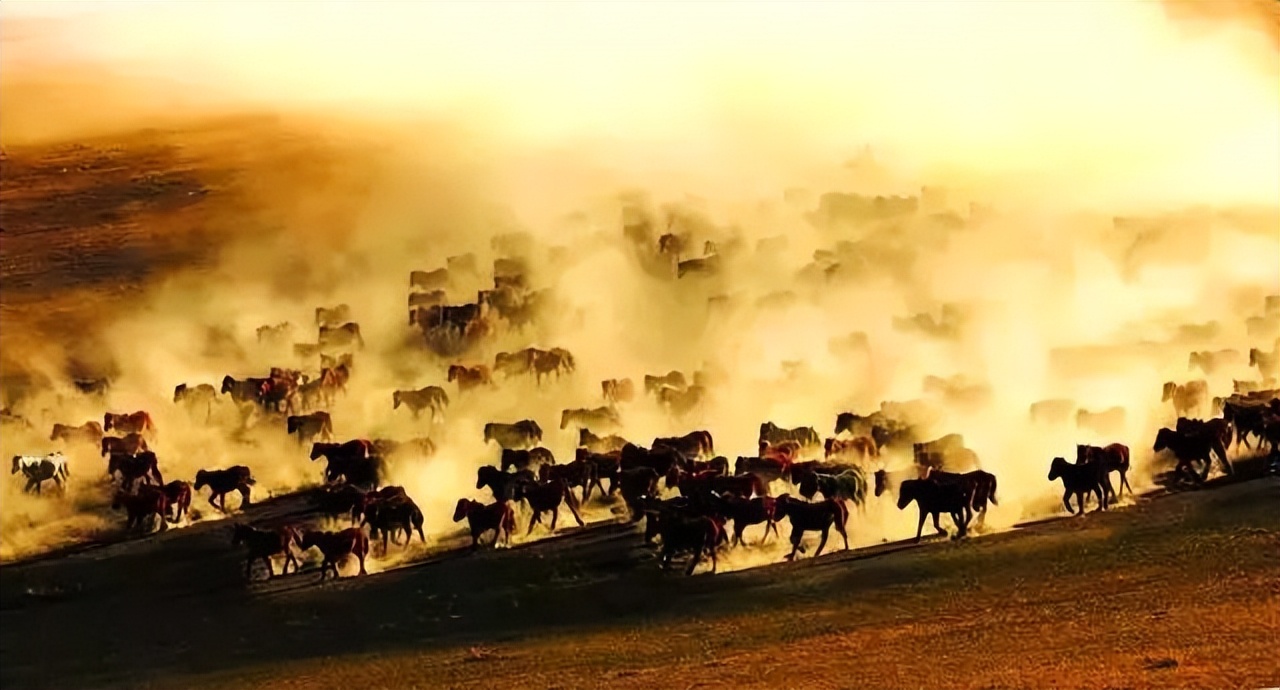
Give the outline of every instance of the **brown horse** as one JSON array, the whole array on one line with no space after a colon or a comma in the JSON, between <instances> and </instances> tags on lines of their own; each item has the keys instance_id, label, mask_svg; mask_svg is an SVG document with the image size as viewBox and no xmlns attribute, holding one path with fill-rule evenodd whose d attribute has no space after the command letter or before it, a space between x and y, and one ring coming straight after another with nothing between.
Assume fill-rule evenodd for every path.
<instances>
[{"instance_id":1,"label":"brown horse","mask_svg":"<svg viewBox=\"0 0 1280 690\"><path fill-rule=\"evenodd\" d=\"M459 499L453 517L453 522L460 522L466 518L470 531L473 550L479 547L479 538L488 531L495 531L495 537L492 545L496 547L498 543L504 540L509 544L511 535L516 529L514 511L508 502L500 501L487 505L469 499Z\"/></svg>"},{"instance_id":2,"label":"brown horse","mask_svg":"<svg viewBox=\"0 0 1280 690\"><path fill-rule=\"evenodd\" d=\"M775 506L775 521L785 517L789 519L792 529L790 539L793 548L785 560L793 560L800 547L804 533L812 531L820 532L821 540L813 558L820 556L826 544L832 525L843 538L845 549L849 548L846 526L848 518L848 510L842 502L828 499L817 503L807 503L793 498L786 493L776 499Z\"/></svg>"},{"instance_id":3,"label":"brown horse","mask_svg":"<svg viewBox=\"0 0 1280 690\"><path fill-rule=\"evenodd\" d=\"M135 527L142 528L146 519L154 515L160 531L167 530L165 515L167 511L167 499L164 492L160 488L143 485L136 494L130 494L123 491L117 491L112 504L112 509L117 510L122 507L126 510L127 518L126 529L131 529Z\"/></svg>"},{"instance_id":4,"label":"brown horse","mask_svg":"<svg viewBox=\"0 0 1280 690\"><path fill-rule=\"evenodd\" d=\"M210 505L226 514L225 495L233 491L239 492L242 497L241 509L250 504L250 487L257 482L252 478L250 467L238 465L226 469L214 470L197 470L194 488L197 492L206 485L212 490L209 499Z\"/></svg>"},{"instance_id":5,"label":"brown horse","mask_svg":"<svg viewBox=\"0 0 1280 690\"><path fill-rule=\"evenodd\" d=\"M154 424L148 413L144 411L138 411L128 414L104 413L103 431L110 431L115 430L121 433L137 433L141 434L150 433L154 438L155 428Z\"/></svg>"},{"instance_id":6,"label":"brown horse","mask_svg":"<svg viewBox=\"0 0 1280 690\"><path fill-rule=\"evenodd\" d=\"M179 523L188 512L192 496L192 488L190 484L181 480L174 480L162 488L167 500L167 510L166 517L173 523ZM169 510L173 511L170 518Z\"/></svg>"},{"instance_id":7,"label":"brown horse","mask_svg":"<svg viewBox=\"0 0 1280 690\"><path fill-rule=\"evenodd\" d=\"M338 532L316 531L304 532L298 542L299 548L304 552L313 547L318 547L324 557L321 566L321 582L325 579L327 572L332 569L335 579L340 577L337 563L354 554L359 560L359 575L367 575L365 559L369 552L369 540L361 528L348 528Z\"/></svg>"},{"instance_id":8,"label":"brown horse","mask_svg":"<svg viewBox=\"0 0 1280 690\"><path fill-rule=\"evenodd\" d=\"M251 571L253 563L260 560L267 567L268 579L275 576L271 558L278 554L284 554L285 560L281 574L287 574L289 564L293 563L295 572L300 571L300 565L291 548L291 544L301 540L297 530L289 526L283 526L274 530L260 530L247 525L237 523L233 525L232 542L233 547L244 543L247 549L245 569L246 580L251 579Z\"/></svg>"}]
</instances>

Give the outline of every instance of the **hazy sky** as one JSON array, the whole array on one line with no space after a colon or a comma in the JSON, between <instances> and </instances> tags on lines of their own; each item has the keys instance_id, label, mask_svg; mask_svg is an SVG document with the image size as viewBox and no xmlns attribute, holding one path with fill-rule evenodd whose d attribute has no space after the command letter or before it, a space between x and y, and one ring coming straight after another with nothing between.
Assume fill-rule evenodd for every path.
<instances>
[{"instance_id":1,"label":"hazy sky","mask_svg":"<svg viewBox=\"0 0 1280 690\"><path fill-rule=\"evenodd\" d=\"M1222 184L1256 197L1280 186L1278 118L1280 63L1262 35L1228 28L1191 38L1168 22L1157 2L1101 2L523 2L26 2L6 0L0 7L6 24L5 72L36 71L39 63L89 61L124 75L160 79L196 98L285 106L341 105L375 111L420 109L482 119L511 136L550 142L589 135L658 142L751 141L773 156L849 150L872 141L919 164L967 164L980 159L989 170L1052 169L1075 176L1120 169L1219 171L1196 185ZM57 22L11 22L21 17L59 17Z\"/></svg>"}]
</instances>

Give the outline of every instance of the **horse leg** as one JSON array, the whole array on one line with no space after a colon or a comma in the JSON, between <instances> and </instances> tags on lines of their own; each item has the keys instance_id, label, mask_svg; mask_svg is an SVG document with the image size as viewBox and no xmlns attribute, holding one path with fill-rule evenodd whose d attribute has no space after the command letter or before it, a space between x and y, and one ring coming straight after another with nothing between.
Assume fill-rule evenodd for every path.
<instances>
[{"instance_id":1,"label":"horse leg","mask_svg":"<svg viewBox=\"0 0 1280 690\"><path fill-rule=\"evenodd\" d=\"M688 566L685 572L686 576L692 575L694 570L701 559L704 546L700 545L695 550Z\"/></svg>"},{"instance_id":2,"label":"horse leg","mask_svg":"<svg viewBox=\"0 0 1280 690\"><path fill-rule=\"evenodd\" d=\"M248 486L244 485L239 485L238 490L242 497L242 501L239 508L242 510L250 504L250 490ZM223 501L225 506L225 495Z\"/></svg>"},{"instance_id":3,"label":"horse leg","mask_svg":"<svg viewBox=\"0 0 1280 690\"><path fill-rule=\"evenodd\" d=\"M274 570L270 554L263 557L263 561L266 567L268 574L268 579L272 579L274 576Z\"/></svg>"},{"instance_id":4,"label":"horse leg","mask_svg":"<svg viewBox=\"0 0 1280 690\"><path fill-rule=\"evenodd\" d=\"M820 542L813 558L820 556L827 542L829 534L830 524L822 530Z\"/></svg>"},{"instance_id":5,"label":"horse leg","mask_svg":"<svg viewBox=\"0 0 1280 690\"><path fill-rule=\"evenodd\" d=\"M940 511L934 512L932 514L933 523L937 534L948 535L949 533L940 526Z\"/></svg>"},{"instance_id":6,"label":"horse leg","mask_svg":"<svg viewBox=\"0 0 1280 690\"><path fill-rule=\"evenodd\" d=\"M550 532L554 533L558 522L559 506L551 510L551 522L549 528Z\"/></svg>"},{"instance_id":7,"label":"horse leg","mask_svg":"<svg viewBox=\"0 0 1280 690\"><path fill-rule=\"evenodd\" d=\"M918 524L917 534L915 538L915 543L919 543L921 539L922 531L926 518L926 513L923 507L921 507L919 515Z\"/></svg>"},{"instance_id":8,"label":"horse leg","mask_svg":"<svg viewBox=\"0 0 1280 690\"><path fill-rule=\"evenodd\" d=\"M793 526L790 538L793 548L786 558L786 560L793 560L799 548L804 533L797 527Z\"/></svg>"}]
</instances>

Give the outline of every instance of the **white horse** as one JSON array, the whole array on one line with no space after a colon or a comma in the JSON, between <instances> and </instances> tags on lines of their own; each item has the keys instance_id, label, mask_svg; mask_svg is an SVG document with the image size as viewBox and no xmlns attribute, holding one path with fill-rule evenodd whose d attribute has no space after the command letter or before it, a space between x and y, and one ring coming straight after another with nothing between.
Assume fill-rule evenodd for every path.
<instances>
[{"instance_id":1,"label":"white horse","mask_svg":"<svg viewBox=\"0 0 1280 690\"><path fill-rule=\"evenodd\" d=\"M66 458L60 451L44 456L14 456L11 474L15 474L21 471L28 481L23 492L29 492L34 488L37 494L41 494L41 485L44 481L52 479L60 489L65 490L65 481L70 477Z\"/></svg>"}]
</instances>

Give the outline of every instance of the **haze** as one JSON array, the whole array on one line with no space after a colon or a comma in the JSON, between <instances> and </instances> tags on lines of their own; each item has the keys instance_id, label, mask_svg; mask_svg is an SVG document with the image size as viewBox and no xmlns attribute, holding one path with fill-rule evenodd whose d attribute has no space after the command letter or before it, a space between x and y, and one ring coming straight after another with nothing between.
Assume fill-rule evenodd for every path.
<instances>
[{"instance_id":1,"label":"haze","mask_svg":"<svg viewBox=\"0 0 1280 690\"><path fill-rule=\"evenodd\" d=\"M1272 23L1245 4L1213 3L1227 11L1245 9L1224 21L1178 19L1161 4L1144 2L690 3L453 2L352 4L233 3L5 2L4 88L12 94L33 79L54 80L65 90L85 81L100 96L88 112L70 99L6 99L5 142L59 135L68 130L109 126L132 116L247 108L340 110L367 118L442 118L464 122L490 145L517 143L526 150L567 147L590 152L614 169L659 168L737 189L780 188L870 144L896 167L938 182L1064 198L1078 204L1213 201L1272 202L1280 185L1279 68Z\"/></svg>"}]
</instances>

